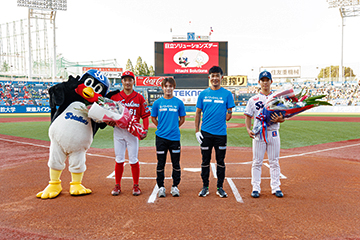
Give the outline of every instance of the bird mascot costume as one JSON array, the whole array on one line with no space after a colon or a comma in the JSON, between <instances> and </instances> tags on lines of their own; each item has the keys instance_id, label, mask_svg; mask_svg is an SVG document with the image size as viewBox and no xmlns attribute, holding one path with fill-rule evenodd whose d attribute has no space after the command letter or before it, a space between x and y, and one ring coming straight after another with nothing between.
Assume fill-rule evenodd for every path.
<instances>
[{"instance_id":1,"label":"bird mascot costume","mask_svg":"<svg viewBox=\"0 0 360 240\"><path fill-rule=\"evenodd\" d=\"M81 110L86 108L86 104L90 104L97 101L99 97L103 97L108 93L110 84L108 79L99 71L91 69L80 77L75 78L70 76L68 81L57 84L49 89L51 114L51 124L49 128L49 137L51 141L48 165L50 169L50 178L49 185L42 191L35 195L39 198L44 199L55 198L61 193L62 189L60 177L62 172L65 167L65 162L68 157L69 169L72 179L70 183L70 194L74 196L90 194L92 191L81 184L86 167L85 163L86 159L86 152L89 148L93 140L93 137L98 129L106 127L106 123L99 124L88 118L87 113Z\"/></svg>"}]
</instances>

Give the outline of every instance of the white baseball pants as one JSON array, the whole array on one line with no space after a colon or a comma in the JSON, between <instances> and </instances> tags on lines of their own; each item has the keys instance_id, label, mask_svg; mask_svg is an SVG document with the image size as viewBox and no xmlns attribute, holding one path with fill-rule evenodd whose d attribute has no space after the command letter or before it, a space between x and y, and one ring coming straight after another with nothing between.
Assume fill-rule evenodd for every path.
<instances>
[{"instance_id":1,"label":"white baseball pants","mask_svg":"<svg viewBox=\"0 0 360 240\"><path fill-rule=\"evenodd\" d=\"M268 131L268 135L267 144L258 134L254 140L253 138L253 152L252 175L252 179L251 183L253 187L253 191L258 191L260 194L261 190L260 186L261 180L261 171L265 152L267 152L270 168L270 177L271 179L270 184L272 192L273 193L280 189L280 167L279 163L280 147L280 138L279 131Z\"/></svg>"},{"instance_id":2,"label":"white baseball pants","mask_svg":"<svg viewBox=\"0 0 360 240\"><path fill-rule=\"evenodd\" d=\"M125 156L126 148L128 151L129 163L132 164L136 164L138 161L139 139L124 129L116 127L114 127L114 142L115 160L117 163L121 163L125 162Z\"/></svg>"}]
</instances>

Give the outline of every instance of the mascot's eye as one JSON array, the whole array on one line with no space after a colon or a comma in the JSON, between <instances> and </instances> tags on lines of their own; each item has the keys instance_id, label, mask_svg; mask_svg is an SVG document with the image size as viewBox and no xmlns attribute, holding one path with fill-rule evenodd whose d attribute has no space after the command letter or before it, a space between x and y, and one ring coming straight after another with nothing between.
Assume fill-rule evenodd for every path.
<instances>
[{"instance_id":1,"label":"mascot's eye","mask_svg":"<svg viewBox=\"0 0 360 240\"><path fill-rule=\"evenodd\" d=\"M84 85L87 87L93 86L92 85L94 81L92 78L88 78L84 81Z\"/></svg>"},{"instance_id":2,"label":"mascot's eye","mask_svg":"<svg viewBox=\"0 0 360 240\"><path fill-rule=\"evenodd\" d=\"M94 93L95 92L99 94L102 92L103 88L102 84L97 84L94 89Z\"/></svg>"}]
</instances>

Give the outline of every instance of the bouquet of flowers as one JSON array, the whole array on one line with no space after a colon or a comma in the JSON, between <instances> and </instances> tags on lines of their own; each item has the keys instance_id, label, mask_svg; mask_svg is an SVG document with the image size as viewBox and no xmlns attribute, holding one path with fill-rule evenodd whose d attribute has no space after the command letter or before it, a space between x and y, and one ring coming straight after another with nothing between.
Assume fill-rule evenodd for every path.
<instances>
[{"instance_id":1,"label":"bouquet of flowers","mask_svg":"<svg viewBox=\"0 0 360 240\"><path fill-rule=\"evenodd\" d=\"M285 118L289 118L311 108L322 105L332 105L325 101L320 100L327 95L309 96L303 88L296 96L294 91L291 87L290 89L280 90L274 93L267 101L263 109L255 118L260 120L254 126L252 131L255 135L261 133L260 137L264 138L265 142L267 142L267 127L275 123L271 121L271 116L273 113L280 114Z\"/></svg>"},{"instance_id":2,"label":"bouquet of flowers","mask_svg":"<svg viewBox=\"0 0 360 240\"><path fill-rule=\"evenodd\" d=\"M91 105L88 105L86 109L82 109L87 112L89 118L91 118L97 122L108 122L112 121L116 123L116 126L120 128L125 129L133 135L141 139L146 135L146 130L144 130L140 123L136 122L135 116L130 115L129 110L124 106L120 103L104 97L99 97L98 100Z\"/></svg>"}]
</instances>

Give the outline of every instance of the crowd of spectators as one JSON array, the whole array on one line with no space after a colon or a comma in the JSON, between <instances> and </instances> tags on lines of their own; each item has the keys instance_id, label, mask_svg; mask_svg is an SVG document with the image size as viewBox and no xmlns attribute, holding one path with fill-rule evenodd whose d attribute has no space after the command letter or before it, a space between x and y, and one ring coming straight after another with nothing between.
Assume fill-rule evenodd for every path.
<instances>
[{"instance_id":1,"label":"crowd of spectators","mask_svg":"<svg viewBox=\"0 0 360 240\"><path fill-rule=\"evenodd\" d=\"M360 88L357 82L345 83L332 83L328 82L330 83L325 83L320 85L318 84L301 85L297 86L298 89L305 88L311 96L318 95L325 95L324 100L329 102L334 106L360 106Z\"/></svg>"},{"instance_id":2,"label":"crowd of spectators","mask_svg":"<svg viewBox=\"0 0 360 240\"><path fill-rule=\"evenodd\" d=\"M19 81L0 81L0 106L18 106L33 105L40 106L47 105L49 100L48 89L54 84L50 83L29 82Z\"/></svg>"},{"instance_id":3,"label":"crowd of spectators","mask_svg":"<svg viewBox=\"0 0 360 240\"><path fill-rule=\"evenodd\" d=\"M308 92L309 96L322 95L326 95L323 100L327 101L334 106L360 106L360 87L358 82L331 83L331 82L322 83L316 82L295 83L291 83L292 84L291 85L297 94L302 89ZM239 106L243 104L247 99L246 95L250 94L255 95L259 90L259 86L254 86L247 88L247 92L245 95L244 93L237 95L239 99L243 99ZM276 82L273 87L274 90L280 89L287 85L291 84L289 83L285 83L281 84Z\"/></svg>"}]
</instances>

